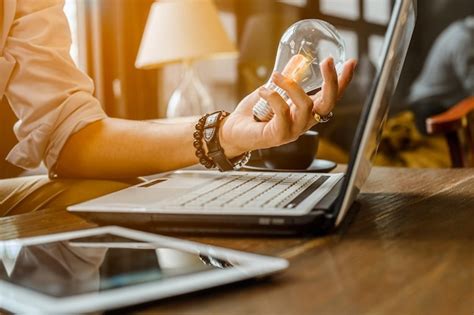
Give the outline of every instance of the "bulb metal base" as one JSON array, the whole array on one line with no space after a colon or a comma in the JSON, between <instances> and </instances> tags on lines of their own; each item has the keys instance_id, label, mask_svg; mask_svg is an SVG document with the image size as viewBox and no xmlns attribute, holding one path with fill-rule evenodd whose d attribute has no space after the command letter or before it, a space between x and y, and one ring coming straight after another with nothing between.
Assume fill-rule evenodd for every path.
<instances>
[{"instance_id":1,"label":"bulb metal base","mask_svg":"<svg viewBox=\"0 0 474 315\"><path fill-rule=\"evenodd\" d=\"M274 114L269 104L262 98L259 99L259 100L253 108L253 113L254 119L258 122L263 122L270 121L272 118Z\"/></svg>"}]
</instances>

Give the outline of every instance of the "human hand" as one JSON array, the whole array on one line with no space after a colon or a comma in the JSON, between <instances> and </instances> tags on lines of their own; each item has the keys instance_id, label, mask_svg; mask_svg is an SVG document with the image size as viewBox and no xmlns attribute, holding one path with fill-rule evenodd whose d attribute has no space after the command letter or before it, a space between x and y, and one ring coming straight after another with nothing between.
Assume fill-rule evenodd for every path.
<instances>
[{"instance_id":1,"label":"human hand","mask_svg":"<svg viewBox=\"0 0 474 315\"><path fill-rule=\"evenodd\" d=\"M357 60L351 59L345 63L342 75L338 78L333 59L328 57L320 66L324 81L320 92L312 96L308 96L300 86L294 81L285 77L278 73L274 73L272 77L273 82L284 90L292 100L290 107L277 92L262 87L243 99L233 113L223 121L220 131L220 142L227 156L234 157L248 151L282 145L293 141L316 124L313 113L317 113L322 116L329 114L343 94L346 88L352 79ZM252 109L260 97L266 100L274 112L273 118L267 122L256 122L253 117Z\"/></svg>"}]
</instances>

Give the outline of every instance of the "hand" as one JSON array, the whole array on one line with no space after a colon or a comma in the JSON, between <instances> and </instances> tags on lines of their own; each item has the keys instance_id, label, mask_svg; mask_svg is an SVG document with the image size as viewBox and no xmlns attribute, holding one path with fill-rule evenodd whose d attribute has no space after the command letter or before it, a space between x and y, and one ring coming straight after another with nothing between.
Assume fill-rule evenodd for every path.
<instances>
[{"instance_id":1,"label":"hand","mask_svg":"<svg viewBox=\"0 0 474 315\"><path fill-rule=\"evenodd\" d=\"M317 113L322 116L329 114L333 109L336 103L340 99L351 80L356 66L356 61L352 59L346 62L341 76L338 78L333 59L328 57L320 66L324 81L320 92L313 96L308 96L300 86L294 81L285 77L278 73L274 73L272 77L273 82L286 91L292 102L290 107L277 92L262 87L243 99L233 113L225 119L220 130L220 140L226 154L229 158L249 151L277 146L294 141L301 135L317 123L312 113ZM252 109L260 97L266 100L272 108L274 115L269 122L256 122L253 117Z\"/></svg>"}]
</instances>

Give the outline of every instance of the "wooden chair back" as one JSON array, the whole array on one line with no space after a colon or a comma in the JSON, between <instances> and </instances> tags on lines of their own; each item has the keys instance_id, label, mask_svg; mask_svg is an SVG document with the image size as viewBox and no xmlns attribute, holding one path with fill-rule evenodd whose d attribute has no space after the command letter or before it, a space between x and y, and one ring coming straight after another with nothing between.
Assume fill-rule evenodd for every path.
<instances>
[{"instance_id":1,"label":"wooden chair back","mask_svg":"<svg viewBox=\"0 0 474 315\"><path fill-rule=\"evenodd\" d=\"M426 121L427 132L430 134L444 134L446 138L450 151L450 155L452 163L452 167L474 167L474 96L465 99L448 110L438 115L428 118Z\"/></svg>"}]
</instances>

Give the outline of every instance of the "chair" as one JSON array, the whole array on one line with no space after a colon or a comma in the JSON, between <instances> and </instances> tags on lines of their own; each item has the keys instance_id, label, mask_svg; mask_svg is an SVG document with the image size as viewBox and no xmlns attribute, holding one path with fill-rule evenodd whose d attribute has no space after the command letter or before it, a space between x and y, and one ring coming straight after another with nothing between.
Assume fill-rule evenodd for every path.
<instances>
[{"instance_id":1,"label":"chair","mask_svg":"<svg viewBox=\"0 0 474 315\"><path fill-rule=\"evenodd\" d=\"M26 171L7 162L5 159L10 150L16 145L18 141L15 136L13 130L13 126L17 119L11 109L5 97L0 100L0 179L12 178L21 176L42 175L46 175L47 171L43 163L38 169Z\"/></svg>"},{"instance_id":2,"label":"chair","mask_svg":"<svg viewBox=\"0 0 474 315\"><path fill-rule=\"evenodd\" d=\"M18 142L13 132L13 126L17 119L11 109L5 97L2 99L0 99L0 179L15 177L19 176L23 171L23 170L12 165L8 163L5 159L7 155L10 151Z\"/></svg>"},{"instance_id":3,"label":"chair","mask_svg":"<svg viewBox=\"0 0 474 315\"><path fill-rule=\"evenodd\" d=\"M429 117L426 121L426 126L428 134L432 135L437 134L444 134L449 148L452 167L456 168L463 167L474 167L474 96L465 99L448 110L435 116Z\"/></svg>"}]
</instances>

